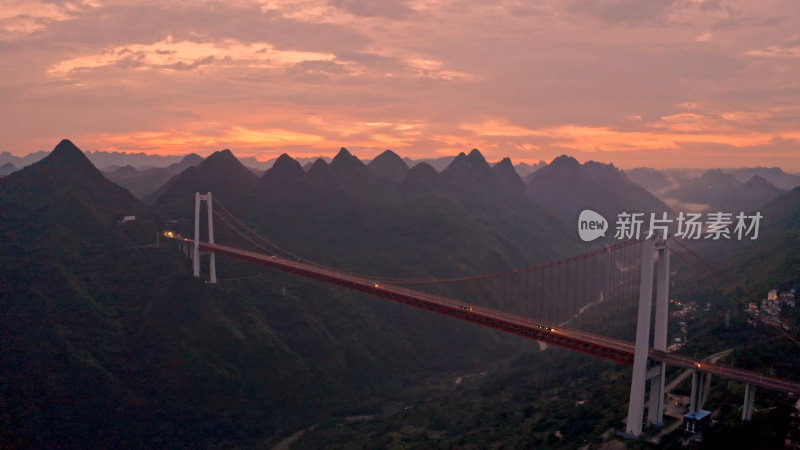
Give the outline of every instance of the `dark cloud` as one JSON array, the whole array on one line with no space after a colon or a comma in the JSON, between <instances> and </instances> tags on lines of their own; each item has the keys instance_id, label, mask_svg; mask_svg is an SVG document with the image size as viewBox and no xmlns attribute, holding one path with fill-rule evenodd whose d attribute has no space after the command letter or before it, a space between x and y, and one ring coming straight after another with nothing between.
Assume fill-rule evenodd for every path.
<instances>
[{"instance_id":1,"label":"dark cloud","mask_svg":"<svg viewBox=\"0 0 800 450\"><path fill-rule=\"evenodd\" d=\"M213 63L215 61L215 57L212 55L206 56L208 57L198 59L190 63L180 61L173 64L159 66L167 69L187 71L189 70L193 70L199 67Z\"/></svg>"},{"instance_id":2,"label":"dark cloud","mask_svg":"<svg viewBox=\"0 0 800 450\"><path fill-rule=\"evenodd\" d=\"M677 0L569 0L569 9L573 12L582 13L611 24L642 25L646 23L659 23L664 22Z\"/></svg>"},{"instance_id":3,"label":"dark cloud","mask_svg":"<svg viewBox=\"0 0 800 450\"><path fill-rule=\"evenodd\" d=\"M379 17L397 20L407 18L415 12L401 1L352 0L330 0L329 4L357 16L366 17Z\"/></svg>"},{"instance_id":4,"label":"dark cloud","mask_svg":"<svg viewBox=\"0 0 800 450\"><path fill-rule=\"evenodd\" d=\"M320 83L328 81L334 77L346 76L349 72L346 67L342 64L331 61L305 61L293 65L287 68L285 74L295 80L307 82Z\"/></svg>"},{"instance_id":5,"label":"dark cloud","mask_svg":"<svg viewBox=\"0 0 800 450\"><path fill-rule=\"evenodd\" d=\"M120 68L137 68L142 67L146 65L146 54L143 52L138 52L134 53L126 49L127 51L123 50L120 54L125 56L115 62L115 65Z\"/></svg>"},{"instance_id":6,"label":"dark cloud","mask_svg":"<svg viewBox=\"0 0 800 450\"><path fill-rule=\"evenodd\" d=\"M407 70L405 64L397 58L367 52L349 51L342 51L336 53L337 60L344 62L351 62L370 70L373 74L398 73Z\"/></svg>"}]
</instances>

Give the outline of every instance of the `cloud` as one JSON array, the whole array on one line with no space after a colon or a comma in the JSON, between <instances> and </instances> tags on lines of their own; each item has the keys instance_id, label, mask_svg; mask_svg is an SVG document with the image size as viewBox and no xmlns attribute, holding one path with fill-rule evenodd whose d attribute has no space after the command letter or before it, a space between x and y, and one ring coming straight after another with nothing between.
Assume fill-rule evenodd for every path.
<instances>
[{"instance_id":1,"label":"cloud","mask_svg":"<svg viewBox=\"0 0 800 450\"><path fill-rule=\"evenodd\" d=\"M704 32L696 37L695 40L698 42L706 42L710 41L713 37L713 33L709 32Z\"/></svg>"},{"instance_id":2,"label":"cloud","mask_svg":"<svg viewBox=\"0 0 800 450\"><path fill-rule=\"evenodd\" d=\"M467 130L479 136L510 136L514 137L525 136L531 136L539 134L537 131L507 123L501 119L490 119L480 123L474 123L461 125L462 129Z\"/></svg>"},{"instance_id":3,"label":"cloud","mask_svg":"<svg viewBox=\"0 0 800 450\"><path fill-rule=\"evenodd\" d=\"M800 171L800 157L786 151L797 143L800 90L796 78L800 44L795 31L800 4L794 0L652 0L548 0L542 1L410 0L394 3L353 0L206 0L201 4L167 0L159 2L7 0L0 17L0 77L0 148L18 152L33 151L46 139L48 148L66 134L81 138L89 148L140 146L156 153L223 147L265 155L289 149L319 154L346 146L360 149L366 158L386 147L403 148L407 155L418 156L481 148L489 158L548 159L565 152L618 163L672 164L676 161L746 161L748 152L771 156Z\"/></svg>"},{"instance_id":4,"label":"cloud","mask_svg":"<svg viewBox=\"0 0 800 450\"><path fill-rule=\"evenodd\" d=\"M16 39L45 28L55 22L66 21L71 19L83 11L99 7L99 4L92 0L58 1L26 0L5 0L0 11L0 39Z\"/></svg>"},{"instance_id":5,"label":"cloud","mask_svg":"<svg viewBox=\"0 0 800 450\"><path fill-rule=\"evenodd\" d=\"M67 76L74 72L109 66L126 68L160 70L190 70L216 62L226 66L243 65L252 68L282 68L309 61L332 61L335 56L329 53L324 53L276 50L271 44L262 42L254 43L242 43L232 40L213 42L175 41L171 36L161 41L148 45L140 44L104 49L96 53L72 58L58 62L48 72L53 76Z\"/></svg>"},{"instance_id":6,"label":"cloud","mask_svg":"<svg viewBox=\"0 0 800 450\"><path fill-rule=\"evenodd\" d=\"M760 57L794 58L800 58L800 46L792 46L790 47L773 45L760 49L750 50L745 53L749 56Z\"/></svg>"}]
</instances>

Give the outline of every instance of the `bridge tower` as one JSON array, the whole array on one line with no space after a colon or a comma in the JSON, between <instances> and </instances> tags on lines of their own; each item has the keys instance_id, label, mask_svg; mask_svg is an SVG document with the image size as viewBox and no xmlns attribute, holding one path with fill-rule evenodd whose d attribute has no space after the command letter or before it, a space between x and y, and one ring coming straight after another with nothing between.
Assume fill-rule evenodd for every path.
<instances>
[{"instance_id":1,"label":"bridge tower","mask_svg":"<svg viewBox=\"0 0 800 450\"><path fill-rule=\"evenodd\" d=\"M664 240L646 239L642 245L638 315L632 379L626 428L626 434L635 437L641 436L644 415L646 382L650 381L650 397L648 407L648 423L660 427L663 423L665 372L665 363L648 360L648 354L651 336L650 328L653 321L652 314L654 264L657 279L656 294L655 322L653 333L653 349L665 351L667 342L668 297L669 293L669 253ZM657 253L657 263L654 261Z\"/></svg>"},{"instance_id":2,"label":"bridge tower","mask_svg":"<svg viewBox=\"0 0 800 450\"><path fill-rule=\"evenodd\" d=\"M214 243L213 217L212 208L212 195L209 191L205 196L196 191L195 201L194 232L193 265L194 276L199 278L200 274L200 254L199 250L200 236L200 210L202 201L206 201L207 207L207 212L209 243ZM209 272L210 270L210 283L216 283L217 279L216 275L215 254L210 252Z\"/></svg>"}]
</instances>

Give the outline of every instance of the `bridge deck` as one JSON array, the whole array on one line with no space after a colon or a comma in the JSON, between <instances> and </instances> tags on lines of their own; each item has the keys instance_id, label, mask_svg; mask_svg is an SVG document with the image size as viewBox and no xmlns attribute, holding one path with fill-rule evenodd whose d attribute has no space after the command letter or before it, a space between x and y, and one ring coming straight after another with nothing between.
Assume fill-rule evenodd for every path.
<instances>
[{"instance_id":1,"label":"bridge deck","mask_svg":"<svg viewBox=\"0 0 800 450\"><path fill-rule=\"evenodd\" d=\"M384 284L356 275L283 259L279 257L252 252L217 244L200 242L200 250L232 257L270 268L358 291L496 329L589 354L631 366L634 358L634 343L571 329L484 307L471 305L452 299L396 286ZM671 365L716 375L768 389L800 393L800 383L776 378L746 370L727 367L657 350L650 348L649 353L650 359ZM192 240L184 239L193 244Z\"/></svg>"}]
</instances>

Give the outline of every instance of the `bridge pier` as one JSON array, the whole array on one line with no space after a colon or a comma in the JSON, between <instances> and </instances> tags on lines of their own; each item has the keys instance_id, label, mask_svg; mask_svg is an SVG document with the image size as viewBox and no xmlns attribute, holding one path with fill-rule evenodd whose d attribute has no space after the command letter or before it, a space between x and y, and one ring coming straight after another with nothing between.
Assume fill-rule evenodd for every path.
<instances>
[{"instance_id":1,"label":"bridge pier","mask_svg":"<svg viewBox=\"0 0 800 450\"><path fill-rule=\"evenodd\" d=\"M657 250L656 277L657 281L656 288L656 304L653 343L653 348L657 350L666 351L667 345L667 332L668 312L670 256L664 240L659 240L654 244ZM659 369L658 374L650 380L650 398L648 408L648 423L660 428L663 424L666 364L662 362L653 362Z\"/></svg>"},{"instance_id":2,"label":"bridge pier","mask_svg":"<svg viewBox=\"0 0 800 450\"><path fill-rule=\"evenodd\" d=\"M654 241L645 239L642 243L641 258L641 266L637 326L631 387L627 420L626 425L626 434L636 437L641 436L644 411L645 386L647 376L648 354L650 335L653 280Z\"/></svg>"},{"instance_id":3,"label":"bridge pier","mask_svg":"<svg viewBox=\"0 0 800 450\"><path fill-rule=\"evenodd\" d=\"M754 407L754 401L755 387L749 383L746 384L744 400L742 411L742 422L749 422L752 418L753 411Z\"/></svg>"},{"instance_id":4,"label":"bridge pier","mask_svg":"<svg viewBox=\"0 0 800 450\"><path fill-rule=\"evenodd\" d=\"M653 375L649 378L650 388L650 394L648 406L648 423L659 427L663 426L664 398L665 372L665 364L660 362L655 362L651 369Z\"/></svg>"},{"instance_id":5,"label":"bridge pier","mask_svg":"<svg viewBox=\"0 0 800 450\"><path fill-rule=\"evenodd\" d=\"M710 391L711 374L701 372L696 370L692 372L692 387L691 392L689 413L693 413L698 410L702 409Z\"/></svg>"},{"instance_id":6,"label":"bridge pier","mask_svg":"<svg viewBox=\"0 0 800 450\"><path fill-rule=\"evenodd\" d=\"M642 244L639 304L631 388L626 426L626 434L635 437L641 436L644 415L646 382L650 381L650 397L648 405L648 423L657 426L663 425L665 373L666 365L661 362L649 361L648 352L650 345L650 328L652 319L654 257L657 249L658 258L655 320L653 335L653 349L665 351L667 342L668 297L669 289L669 256L664 240L644 240Z\"/></svg>"}]
</instances>

